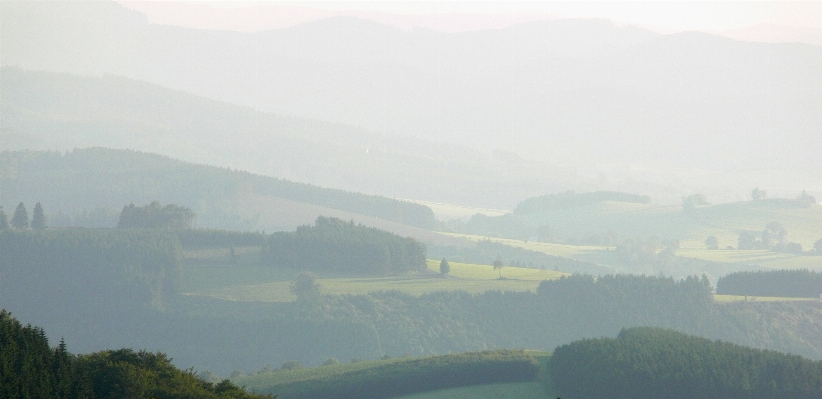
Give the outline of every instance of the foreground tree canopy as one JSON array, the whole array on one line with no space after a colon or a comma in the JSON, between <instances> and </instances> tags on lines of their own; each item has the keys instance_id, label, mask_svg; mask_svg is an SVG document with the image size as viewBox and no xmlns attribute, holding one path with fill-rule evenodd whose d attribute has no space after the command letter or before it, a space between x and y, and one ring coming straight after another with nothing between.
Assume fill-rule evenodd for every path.
<instances>
[{"instance_id":1,"label":"foreground tree canopy","mask_svg":"<svg viewBox=\"0 0 822 399\"><path fill-rule=\"evenodd\" d=\"M169 358L162 353L136 352L130 349L108 350L87 355L71 355L62 341L57 348L50 348L44 331L38 327L24 326L3 309L0 314L0 397L11 399L120 399L157 398L175 399L192 398L215 399L243 399L260 398L264 396L249 394L227 380L214 384L200 380L192 370L180 370L173 366Z\"/></svg>"}]
</instances>

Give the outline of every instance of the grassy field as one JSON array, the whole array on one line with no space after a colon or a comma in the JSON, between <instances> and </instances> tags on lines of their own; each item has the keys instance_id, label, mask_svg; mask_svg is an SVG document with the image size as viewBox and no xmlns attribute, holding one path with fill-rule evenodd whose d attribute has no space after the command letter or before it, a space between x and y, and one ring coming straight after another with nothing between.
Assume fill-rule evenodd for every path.
<instances>
[{"instance_id":1,"label":"grassy field","mask_svg":"<svg viewBox=\"0 0 822 399\"><path fill-rule=\"evenodd\" d=\"M359 277L320 273L319 285L323 294L335 295L348 294L365 294L371 292L397 290L415 295L419 295L432 292L460 290L472 293L479 293L492 290L509 291L535 291L540 281L547 279L555 279L568 274L555 271L509 267L505 267L500 271L494 270L492 266L449 262L451 269L450 275L444 278L439 275L439 261L428 260L428 273L399 276L375 277L365 276ZM279 270L261 266L257 263L259 248L236 248L239 259L233 264L226 249L187 251L183 278L182 291L187 295L205 296L237 301L288 302L297 299L288 288L299 272L292 270Z\"/></svg>"},{"instance_id":2,"label":"grassy field","mask_svg":"<svg viewBox=\"0 0 822 399\"><path fill-rule=\"evenodd\" d=\"M466 219L478 213L484 214L488 216L500 216L510 212L510 210L504 210L483 208L459 205L408 199L402 199L402 200L416 203L427 206L434 212L436 219L441 220Z\"/></svg>"},{"instance_id":3,"label":"grassy field","mask_svg":"<svg viewBox=\"0 0 822 399\"><path fill-rule=\"evenodd\" d=\"M819 301L819 299L813 298L802 298L780 297L747 296L739 295L721 295L715 294L714 297L715 302L719 303L738 302L785 302L808 301Z\"/></svg>"},{"instance_id":4,"label":"grassy field","mask_svg":"<svg viewBox=\"0 0 822 399\"><path fill-rule=\"evenodd\" d=\"M433 391L399 397L398 399L541 399L555 397L557 396L547 388L545 384L541 382L527 382L523 383L513 383L481 385Z\"/></svg>"},{"instance_id":5,"label":"grassy field","mask_svg":"<svg viewBox=\"0 0 822 399\"><path fill-rule=\"evenodd\" d=\"M393 377L395 373L418 368L421 361L425 364L430 361L439 359L440 364L446 364L448 369L460 367L462 354L456 355L433 356L421 358L400 358L365 361L297 369L282 369L243 376L233 379L232 382L256 392L277 394L284 399L299 395L305 388L320 385L335 385L334 381L343 381L349 378L363 379L362 384L374 378L379 379L381 374L389 373ZM526 351L514 356L529 356L536 360L539 365L536 381L524 382L488 384L427 391L398 397L404 399L486 398L490 399L509 398L533 399L549 397L554 394L547 380L547 368L551 353L542 351ZM484 352L492 356L497 352Z\"/></svg>"}]
</instances>

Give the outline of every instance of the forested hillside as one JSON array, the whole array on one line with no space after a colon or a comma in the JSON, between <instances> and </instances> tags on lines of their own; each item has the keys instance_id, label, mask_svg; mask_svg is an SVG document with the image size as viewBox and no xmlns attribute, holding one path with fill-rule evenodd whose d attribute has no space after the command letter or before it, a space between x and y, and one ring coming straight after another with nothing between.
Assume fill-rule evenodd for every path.
<instances>
[{"instance_id":1,"label":"forested hillside","mask_svg":"<svg viewBox=\"0 0 822 399\"><path fill-rule=\"evenodd\" d=\"M72 215L82 210L90 212L97 208L113 208L119 213L123 206L132 203L140 205L156 201L189 207L198 214L198 226L230 228L246 227L238 201L254 196L273 197L335 209L423 228L432 228L435 222L433 212L425 206L383 197L330 189L229 169L188 163L157 155L127 150L92 148L65 152L0 152L0 204L41 201L46 212Z\"/></svg>"},{"instance_id":2,"label":"forested hillside","mask_svg":"<svg viewBox=\"0 0 822 399\"><path fill-rule=\"evenodd\" d=\"M651 397L678 399L704 398L745 399L811 399L822 397L822 362L814 362L799 356L744 347L721 341L713 341L668 330L645 328L632 328L621 331L616 339L606 338L583 340L557 348L551 359L551 378L558 393L564 397L579 398L624 399Z\"/></svg>"},{"instance_id":3,"label":"forested hillside","mask_svg":"<svg viewBox=\"0 0 822 399\"><path fill-rule=\"evenodd\" d=\"M745 295L775 297L787 297L822 298L822 273L804 269L802 270L780 270L732 273L722 277L717 281L716 294L737 295Z\"/></svg>"},{"instance_id":4,"label":"forested hillside","mask_svg":"<svg viewBox=\"0 0 822 399\"><path fill-rule=\"evenodd\" d=\"M57 348L50 348L45 332L39 327L24 326L4 309L0 313L0 396L7 399L112 399L149 398L182 399L194 398L207 399L243 399L264 398L260 395L250 394L237 387L227 380L214 384L202 380L191 370L180 370L171 364L171 360L165 354L127 349L103 351L86 355L74 355L68 352L66 344L62 340Z\"/></svg>"}]
</instances>

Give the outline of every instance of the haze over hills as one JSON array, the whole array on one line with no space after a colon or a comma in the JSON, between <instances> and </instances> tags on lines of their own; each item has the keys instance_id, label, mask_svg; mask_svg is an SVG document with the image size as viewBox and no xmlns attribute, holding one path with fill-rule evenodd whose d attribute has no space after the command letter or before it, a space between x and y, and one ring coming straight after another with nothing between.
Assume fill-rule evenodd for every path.
<instances>
[{"instance_id":1,"label":"haze over hills","mask_svg":"<svg viewBox=\"0 0 822 399\"><path fill-rule=\"evenodd\" d=\"M343 123L386 134L461 143L484 151L495 149L517 152L527 158L569 166L611 185L637 180L679 187L683 191L704 191L717 200L739 200L754 186L762 186L774 193L806 188L813 193L822 190L818 157L822 125L822 99L813 94L822 91L822 48L810 45L745 43L699 33L662 35L632 27L617 27L603 20L566 20L533 22L496 30L451 34L420 30L405 32L375 23L349 18L332 18L285 29L255 33L196 30L148 24L144 16L113 3L71 4L3 4L3 65L86 74L110 73L276 113Z\"/></svg>"},{"instance_id":2,"label":"haze over hills","mask_svg":"<svg viewBox=\"0 0 822 399\"><path fill-rule=\"evenodd\" d=\"M464 145L430 142L418 139L389 137L353 127L314 120L278 116L132 80L108 75L97 78L66 74L25 71L5 66L0 72L0 130L0 147L9 150L65 150L93 146L131 149L162 154L186 161L231 167L282 178L336 188L397 197L510 208L524 197L555 190L596 188L596 182L549 164L525 160L513 154L500 152L489 156ZM636 186L623 189L642 189Z\"/></svg>"}]
</instances>

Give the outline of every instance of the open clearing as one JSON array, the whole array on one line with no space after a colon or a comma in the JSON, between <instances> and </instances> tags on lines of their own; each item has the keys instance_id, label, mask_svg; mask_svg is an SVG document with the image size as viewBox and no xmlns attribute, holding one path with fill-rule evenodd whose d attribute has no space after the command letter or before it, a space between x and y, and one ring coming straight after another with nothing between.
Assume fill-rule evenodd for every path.
<instances>
[{"instance_id":1,"label":"open clearing","mask_svg":"<svg viewBox=\"0 0 822 399\"><path fill-rule=\"evenodd\" d=\"M318 273L321 292L328 295L365 294L371 292L396 290L415 295L441 291L466 291L470 293L479 293L493 290L506 291L534 291L542 280L555 279L568 274L556 271L509 267L505 267L500 271L494 270L492 266L449 262L452 271L444 278L439 275L439 260L428 260L428 273L412 275L376 277L335 275L326 273ZM205 296L236 301L289 302L297 299L290 291L290 284L300 272L295 270L282 270L261 266L256 262L260 249L251 247L235 248L240 260L232 264L226 250L211 250L189 251L186 256L182 291L187 295Z\"/></svg>"},{"instance_id":2,"label":"open clearing","mask_svg":"<svg viewBox=\"0 0 822 399\"><path fill-rule=\"evenodd\" d=\"M809 301L820 301L816 298L803 298L781 297L748 296L740 295L724 295L714 294L714 301L718 303L739 302L786 302Z\"/></svg>"}]
</instances>

